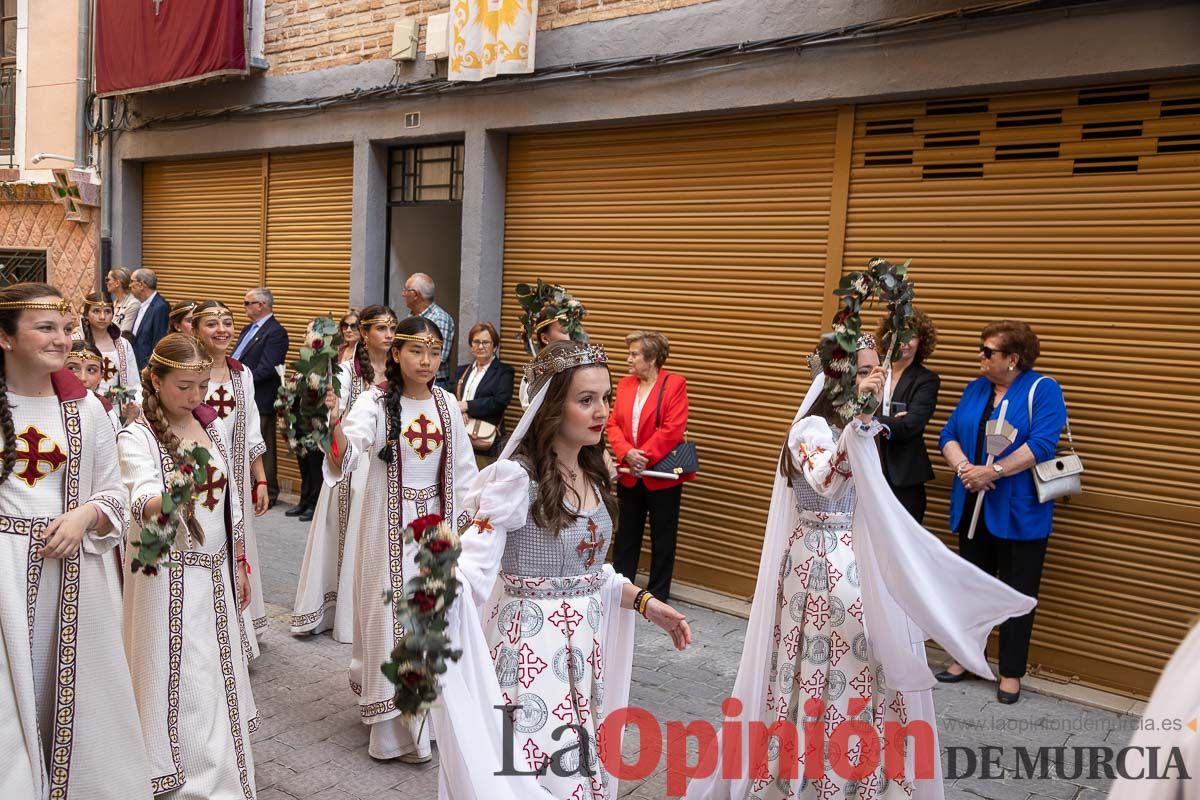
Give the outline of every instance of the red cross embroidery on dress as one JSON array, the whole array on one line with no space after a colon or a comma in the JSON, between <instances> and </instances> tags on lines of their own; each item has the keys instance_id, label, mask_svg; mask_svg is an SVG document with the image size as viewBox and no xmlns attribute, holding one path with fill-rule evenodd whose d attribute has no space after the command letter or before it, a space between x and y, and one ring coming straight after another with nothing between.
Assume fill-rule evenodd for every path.
<instances>
[{"instance_id":1,"label":"red cross embroidery on dress","mask_svg":"<svg viewBox=\"0 0 1200 800\"><path fill-rule=\"evenodd\" d=\"M590 538L581 539L576 548L577 553L582 557L585 552L589 553L584 563L586 568L590 568L595 564L597 551L604 547L607 538L601 537L597 537L598 528L594 520L589 519L587 523L587 528Z\"/></svg>"},{"instance_id":2,"label":"red cross embroidery on dress","mask_svg":"<svg viewBox=\"0 0 1200 800\"><path fill-rule=\"evenodd\" d=\"M25 468L12 473L32 488L43 478L58 470L67 459L58 444L31 425L23 432L17 436L16 451L16 462L25 462ZM47 464L50 468L43 473L40 464ZM50 447L43 449L42 442L49 442Z\"/></svg>"},{"instance_id":3,"label":"red cross embroidery on dress","mask_svg":"<svg viewBox=\"0 0 1200 800\"><path fill-rule=\"evenodd\" d=\"M441 446L444 439L442 432L422 413L418 418L413 421L403 435L404 438L419 458L423 460Z\"/></svg>"},{"instance_id":4,"label":"red cross embroidery on dress","mask_svg":"<svg viewBox=\"0 0 1200 800\"><path fill-rule=\"evenodd\" d=\"M231 415L236 407L236 401L232 394L230 394L223 385L218 387L216 391L210 395L207 402L213 408L216 413L218 418L224 419Z\"/></svg>"},{"instance_id":5,"label":"red cross embroidery on dress","mask_svg":"<svg viewBox=\"0 0 1200 800\"><path fill-rule=\"evenodd\" d=\"M814 456L825 452L824 448L817 447L810 451L803 443L799 443L800 456L804 463L810 470L816 468L813 459Z\"/></svg>"},{"instance_id":6,"label":"red cross embroidery on dress","mask_svg":"<svg viewBox=\"0 0 1200 800\"><path fill-rule=\"evenodd\" d=\"M202 505L207 508L210 512L214 510L220 500L227 483L225 476L211 464L207 464L205 482L195 486L197 499L203 496Z\"/></svg>"},{"instance_id":7,"label":"red cross embroidery on dress","mask_svg":"<svg viewBox=\"0 0 1200 800\"><path fill-rule=\"evenodd\" d=\"M479 533L489 533L494 531L494 527L490 522L489 518L476 518L471 521L470 525L476 528Z\"/></svg>"},{"instance_id":8,"label":"red cross embroidery on dress","mask_svg":"<svg viewBox=\"0 0 1200 800\"><path fill-rule=\"evenodd\" d=\"M829 486L832 484L835 474L845 479L852 479L852 470L848 465L843 468L843 465L846 461L848 457L846 451L841 451L837 453L835 458L831 465L830 471L825 478L824 485Z\"/></svg>"},{"instance_id":9,"label":"red cross embroidery on dress","mask_svg":"<svg viewBox=\"0 0 1200 800\"><path fill-rule=\"evenodd\" d=\"M118 372L117 366L106 356L102 356L102 367L104 380L111 381L117 376Z\"/></svg>"}]
</instances>

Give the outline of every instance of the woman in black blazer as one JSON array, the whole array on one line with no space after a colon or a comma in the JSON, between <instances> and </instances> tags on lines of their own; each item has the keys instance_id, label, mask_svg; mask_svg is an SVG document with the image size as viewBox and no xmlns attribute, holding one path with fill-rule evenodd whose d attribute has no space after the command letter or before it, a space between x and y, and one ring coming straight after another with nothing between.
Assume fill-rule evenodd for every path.
<instances>
[{"instance_id":1,"label":"woman in black blazer","mask_svg":"<svg viewBox=\"0 0 1200 800\"><path fill-rule=\"evenodd\" d=\"M473 358L472 362L459 368L456 376L455 393L459 400L459 408L465 419L480 420L497 426L500 430L491 446L481 449L477 444L475 449L477 464L480 468L494 461L500 450L504 413L512 398L514 379L514 368L500 361L497 353L499 346L499 335L495 327L489 322L480 322L469 330L469 342Z\"/></svg>"},{"instance_id":2,"label":"woman in black blazer","mask_svg":"<svg viewBox=\"0 0 1200 800\"><path fill-rule=\"evenodd\" d=\"M940 383L939 376L922 365L936 347L937 330L928 316L922 311L914 309L912 321L914 336L900 347L901 358L893 363L890 397L878 417L889 430L889 434L880 440L881 458L884 474L895 495L918 523L923 521L927 503L925 483L935 477L924 439L924 432L936 407ZM881 347L885 346L882 321L875 336Z\"/></svg>"}]
</instances>

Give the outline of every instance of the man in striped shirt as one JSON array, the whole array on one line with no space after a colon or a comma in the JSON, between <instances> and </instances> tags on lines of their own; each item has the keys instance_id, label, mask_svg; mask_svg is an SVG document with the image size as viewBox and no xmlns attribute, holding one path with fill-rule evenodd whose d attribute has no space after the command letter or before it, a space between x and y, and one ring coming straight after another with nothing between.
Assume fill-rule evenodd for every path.
<instances>
[{"instance_id":1,"label":"man in striped shirt","mask_svg":"<svg viewBox=\"0 0 1200 800\"><path fill-rule=\"evenodd\" d=\"M455 324L449 313L434 301L435 289L434 281L426 273L415 273L406 280L403 296L405 304L411 315L424 317L434 323L442 333L443 342L441 362L437 372L436 384L442 388L453 393L450 380L451 370L451 357L455 332Z\"/></svg>"}]
</instances>

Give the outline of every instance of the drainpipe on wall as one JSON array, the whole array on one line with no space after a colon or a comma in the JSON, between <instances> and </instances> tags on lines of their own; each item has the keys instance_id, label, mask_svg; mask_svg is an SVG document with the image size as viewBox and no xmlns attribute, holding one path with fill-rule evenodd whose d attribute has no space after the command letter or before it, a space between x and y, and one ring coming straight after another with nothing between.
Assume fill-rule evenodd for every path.
<instances>
[{"instance_id":1,"label":"drainpipe on wall","mask_svg":"<svg viewBox=\"0 0 1200 800\"><path fill-rule=\"evenodd\" d=\"M100 236L99 290L103 291L104 282L112 264L112 230L113 158L114 133L110 128L102 139L100 145L101 181ZM111 119L113 111L113 100L105 98L101 103L101 121L106 127Z\"/></svg>"},{"instance_id":2,"label":"drainpipe on wall","mask_svg":"<svg viewBox=\"0 0 1200 800\"><path fill-rule=\"evenodd\" d=\"M83 169L88 166L87 141L85 116L90 84L90 33L91 5L90 0L78 0L77 65L76 87L77 91L76 104L75 168Z\"/></svg>"}]
</instances>

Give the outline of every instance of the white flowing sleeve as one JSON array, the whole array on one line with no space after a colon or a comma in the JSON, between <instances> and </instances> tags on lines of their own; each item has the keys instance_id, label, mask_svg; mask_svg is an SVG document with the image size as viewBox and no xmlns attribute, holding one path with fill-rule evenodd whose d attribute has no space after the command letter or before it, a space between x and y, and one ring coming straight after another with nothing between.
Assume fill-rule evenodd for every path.
<instances>
[{"instance_id":1,"label":"white flowing sleeve","mask_svg":"<svg viewBox=\"0 0 1200 800\"><path fill-rule=\"evenodd\" d=\"M151 432L142 424L135 422L123 429L116 437L120 466L120 472L129 500L130 514L134 528L140 528L146 504L162 495L164 478L157 444Z\"/></svg>"},{"instance_id":2,"label":"white flowing sleeve","mask_svg":"<svg viewBox=\"0 0 1200 800\"><path fill-rule=\"evenodd\" d=\"M466 507L473 509L474 516L461 538L462 551L457 566L457 576L473 599L473 605L482 610L490 595L498 573L505 546L508 531L517 529L525 525L528 515L530 477L520 464L507 459L493 463L479 473L474 491L478 501Z\"/></svg>"},{"instance_id":3,"label":"white flowing sleeve","mask_svg":"<svg viewBox=\"0 0 1200 800\"><path fill-rule=\"evenodd\" d=\"M126 534L127 505L128 499L122 485L115 434L107 413L99 399L90 394L80 401L80 413L87 417L86 426L91 432L90 447L85 447L84 458L91 458L91 493L85 502L96 504L108 518L112 527L108 533L101 534L92 529L88 533L83 543L85 551L91 553L103 553L115 546Z\"/></svg>"},{"instance_id":4,"label":"white flowing sleeve","mask_svg":"<svg viewBox=\"0 0 1200 800\"><path fill-rule=\"evenodd\" d=\"M241 499L242 488L231 476L227 483L227 500L230 506L233 539L235 544L244 542L245 538L244 521L244 509ZM233 467L231 461L241 457L240 453L235 452L232 445L232 437L227 431L226 426L217 421L207 429L211 438L219 436L222 450L227 462L226 470L232 472Z\"/></svg>"},{"instance_id":5,"label":"white flowing sleeve","mask_svg":"<svg viewBox=\"0 0 1200 800\"><path fill-rule=\"evenodd\" d=\"M852 483L852 473L848 456L843 442L834 440L832 430L826 420L820 416L810 415L795 422L788 435L788 450L794 469L798 469L810 487L821 496L837 501Z\"/></svg>"},{"instance_id":6,"label":"white flowing sleeve","mask_svg":"<svg viewBox=\"0 0 1200 800\"><path fill-rule=\"evenodd\" d=\"M260 417L256 403L254 385L249 369L242 372L241 378L246 404L246 425L247 445L249 449L249 461L252 462L263 455L266 451L266 444L262 435ZM241 454L233 454L234 458Z\"/></svg>"},{"instance_id":7,"label":"white flowing sleeve","mask_svg":"<svg viewBox=\"0 0 1200 800\"><path fill-rule=\"evenodd\" d=\"M452 522L455 529L460 530L471 521L472 514L465 509L473 509L477 507L476 497L479 490L478 481L479 472L475 458L474 451L461 416L457 411L457 402L453 395L437 387L436 391L443 392L449 411L452 437L455 450L453 458L453 478L455 490L455 501L453 507L455 518Z\"/></svg>"},{"instance_id":8,"label":"white flowing sleeve","mask_svg":"<svg viewBox=\"0 0 1200 800\"><path fill-rule=\"evenodd\" d=\"M352 362L344 362L338 365L339 378L338 393L338 410L340 415L344 415L347 410L353 382L356 379L353 371Z\"/></svg>"},{"instance_id":9,"label":"white flowing sleeve","mask_svg":"<svg viewBox=\"0 0 1200 800\"><path fill-rule=\"evenodd\" d=\"M325 482L332 487L346 474L351 473L361 465L362 457L376 442L376 433L379 420L384 411L380 401L381 393L373 387L360 395L350 410L341 420L341 428L347 443L346 451L342 456L341 463L334 466L329 458L323 459L323 471Z\"/></svg>"}]
</instances>

